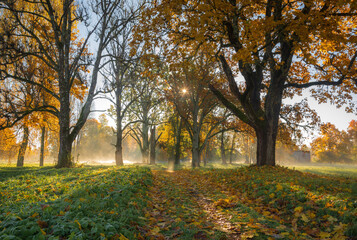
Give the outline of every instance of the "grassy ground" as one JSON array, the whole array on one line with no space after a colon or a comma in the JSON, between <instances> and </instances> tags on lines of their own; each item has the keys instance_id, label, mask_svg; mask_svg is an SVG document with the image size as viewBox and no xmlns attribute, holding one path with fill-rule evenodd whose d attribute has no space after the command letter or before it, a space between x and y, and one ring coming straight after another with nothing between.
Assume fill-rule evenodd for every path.
<instances>
[{"instance_id":1,"label":"grassy ground","mask_svg":"<svg viewBox=\"0 0 357 240\"><path fill-rule=\"evenodd\" d=\"M151 173L148 168L130 167L121 168L105 167L92 167L69 169L56 169L49 167L42 168L28 167L19 169L0 167L0 239L104 239L108 238L117 239L136 239L136 226L144 223L139 217L142 215L141 210L146 203L147 186L151 183Z\"/></svg>"},{"instance_id":2,"label":"grassy ground","mask_svg":"<svg viewBox=\"0 0 357 240\"><path fill-rule=\"evenodd\" d=\"M288 166L289 168L294 169L301 171L317 174L329 175L336 176L340 176L357 178L357 165L345 165L339 164L341 165L335 164L336 165L326 164L318 164L314 163L316 164L306 165L299 165L291 166L293 165Z\"/></svg>"},{"instance_id":3,"label":"grassy ground","mask_svg":"<svg viewBox=\"0 0 357 240\"><path fill-rule=\"evenodd\" d=\"M223 239L249 239L353 239L357 234L357 187L354 179L306 173L281 167L267 167L261 168L245 167L226 169L206 169L190 170L186 169L170 172L155 170L154 175L155 179L153 188L150 192L151 208L146 214L150 220L147 228L156 230L153 232L147 232L163 238L174 239L169 236L181 239Z\"/></svg>"},{"instance_id":4,"label":"grassy ground","mask_svg":"<svg viewBox=\"0 0 357 240\"><path fill-rule=\"evenodd\" d=\"M70 169L64 169L29 167L20 168L0 166L0 239L186 239L346 239L353 239L357 234L357 187L354 170L319 166L305 168L298 166L302 171L313 171L318 174L309 173L283 167L267 167L261 168L238 165L209 165L204 168L192 170L185 166L180 170L171 173L164 170L166 166L158 164L150 169L145 167L131 166L122 168L93 166Z\"/></svg>"},{"instance_id":5,"label":"grassy ground","mask_svg":"<svg viewBox=\"0 0 357 240\"><path fill-rule=\"evenodd\" d=\"M289 168L289 169L316 174L325 175L337 176L357 178L357 165L335 164L325 164L314 163L310 164L289 164L284 166ZM218 162L212 162L214 163L209 163L205 166L202 166L202 168L207 169L233 169L249 165L242 163L237 163L224 165ZM167 163L161 162L150 168L157 170L163 170L167 169ZM191 166L190 162L184 162L179 169L191 169Z\"/></svg>"}]
</instances>

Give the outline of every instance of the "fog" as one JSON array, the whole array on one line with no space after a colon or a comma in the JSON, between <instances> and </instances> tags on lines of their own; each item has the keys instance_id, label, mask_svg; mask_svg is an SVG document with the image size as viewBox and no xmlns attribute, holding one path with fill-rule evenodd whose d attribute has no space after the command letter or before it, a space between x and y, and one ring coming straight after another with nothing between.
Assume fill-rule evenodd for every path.
<instances>
[{"instance_id":1,"label":"fog","mask_svg":"<svg viewBox=\"0 0 357 240\"><path fill-rule=\"evenodd\" d=\"M96 160L89 159L79 160L78 164L91 165L116 165L115 160L113 159L94 159ZM123 161L125 166L126 165L138 164L142 161L137 161L125 159Z\"/></svg>"}]
</instances>

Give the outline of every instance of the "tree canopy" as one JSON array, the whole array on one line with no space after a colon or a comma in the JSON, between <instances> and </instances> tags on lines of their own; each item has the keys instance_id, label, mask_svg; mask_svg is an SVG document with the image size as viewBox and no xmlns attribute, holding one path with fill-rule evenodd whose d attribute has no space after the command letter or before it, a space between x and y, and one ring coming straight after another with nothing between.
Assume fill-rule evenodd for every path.
<instances>
[{"instance_id":1,"label":"tree canopy","mask_svg":"<svg viewBox=\"0 0 357 240\"><path fill-rule=\"evenodd\" d=\"M356 40L356 13L357 4L353 1L294 1L280 0L276 1L228 0L196 1L162 1L153 1L143 14L143 22L137 29L137 42L144 41L148 48L153 48L159 44L165 46L169 56L174 56L178 48L194 54L201 48L208 52L221 63L221 69L225 74L233 100L228 97L226 92L220 91L221 83L212 82L210 88L225 106L244 122L254 128L258 141L257 153L258 165L275 165L275 145L283 98L301 94L302 89L315 86L311 91L312 96L322 101L330 101L338 106L345 105L347 111L357 112L351 95L357 93ZM325 86L329 86L327 91Z\"/></svg>"}]
</instances>

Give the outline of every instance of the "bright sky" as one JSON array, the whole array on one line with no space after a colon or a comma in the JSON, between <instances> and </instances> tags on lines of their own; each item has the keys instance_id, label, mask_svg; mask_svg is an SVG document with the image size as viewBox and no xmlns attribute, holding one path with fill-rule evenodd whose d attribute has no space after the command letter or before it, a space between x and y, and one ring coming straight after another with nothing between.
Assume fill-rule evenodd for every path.
<instances>
[{"instance_id":1,"label":"bright sky","mask_svg":"<svg viewBox=\"0 0 357 240\"><path fill-rule=\"evenodd\" d=\"M347 130L350 121L353 120L357 120L357 116L354 114L345 112L344 108L335 108L337 107L328 103L318 103L314 98L310 97L309 96L309 91L305 89L305 93L302 97L296 96L298 97L293 98L293 100L287 100L286 102L292 103L293 102L298 102L302 100L303 98L307 98L309 106L317 112L320 117L322 123L326 123L329 122L335 125L340 131L343 130ZM357 107L357 95L355 95L353 100L356 104Z\"/></svg>"}]
</instances>

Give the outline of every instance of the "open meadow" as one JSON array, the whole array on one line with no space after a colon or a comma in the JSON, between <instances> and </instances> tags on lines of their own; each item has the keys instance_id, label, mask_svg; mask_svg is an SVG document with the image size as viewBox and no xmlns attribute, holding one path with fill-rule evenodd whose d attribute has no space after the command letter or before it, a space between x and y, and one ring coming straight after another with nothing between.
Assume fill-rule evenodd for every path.
<instances>
[{"instance_id":1,"label":"open meadow","mask_svg":"<svg viewBox=\"0 0 357 240\"><path fill-rule=\"evenodd\" d=\"M210 167L191 170L185 169L169 172L157 166L152 169L140 166L117 167L99 166L87 166L79 168L64 169L29 167L20 168L0 166L0 239L162 239L354 239L357 234L357 196L356 171L346 168L345 172L340 168L329 168L330 173L338 175L327 175L323 166L316 166L310 170L320 174L309 173L301 166L296 168L306 172L283 167L234 166L219 169Z\"/></svg>"}]
</instances>

